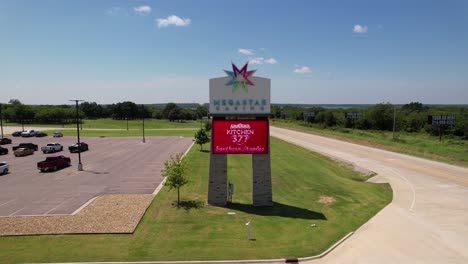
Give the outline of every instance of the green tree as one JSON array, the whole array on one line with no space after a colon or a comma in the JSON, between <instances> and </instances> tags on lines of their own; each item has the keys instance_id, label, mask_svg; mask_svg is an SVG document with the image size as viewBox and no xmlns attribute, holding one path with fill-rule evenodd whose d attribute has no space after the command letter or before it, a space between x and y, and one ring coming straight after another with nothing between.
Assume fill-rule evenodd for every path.
<instances>
[{"instance_id":1,"label":"green tree","mask_svg":"<svg viewBox=\"0 0 468 264\"><path fill-rule=\"evenodd\" d=\"M370 113L370 120L373 124L372 128L374 129L381 130L385 130L392 131L393 127L393 114L394 110L393 107L394 106L389 103L380 103L373 107L373 108Z\"/></svg>"},{"instance_id":2,"label":"green tree","mask_svg":"<svg viewBox=\"0 0 468 264\"><path fill-rule=\"evenodd\" d=\"M198 105L195 111L198 119L202 119L204 117L208 115L208 109L206 105Z\"/></svg>"},{"instance_id":3,"label":"green tree","mask_svg":"<svg viewBox=\"0 0 468 264\"><path fill-rule=\"evenodd\" d=\"M205 129L199 129L195 134L195 143L200 145L200 151L204 150L203 149L203 144L210 142L210 139L207 134Z\"/></svg>"},{"instance_id":4,"label":"green tree","mask_svg":"<svg viewBox=\"0 0 468 264\"><path fill-rule=\"evenodd\" d=\"M411 102L411 103L403 105L402 109L409 111L410 113L413 112L418 112L418 113L422 111L426 111L428 108L423 105L422 103L418 102Z\"/></svg>"},{"instance_id":5,"label":"green tree","mask_svg":"<svg viewBox=\"0 0 468 264\"><path fill-rule=\"evenodd\" d=\"M96 119L102 117L102 111L103 113L102 107L95 102L82 102L79 107L81 111L83 111L84 114L87 118L92 119Z\"/></svg>"},{"instance_id":6,"label":"green tree","mask_svg":"<svg viewBox=\"0 0 468 264\"><path fill-rule=\"evenodd\" d=\"M172 108L169 113L167 117L169 120L170 121L180 120L184 119L184 113L182 108L176 107L177 108Z\"/></svg>"},{"instance_id":7,"label":"green tree","mask_svg":"<svg viewBox=\"0 0 468 264\"><path fill-rule=\"evenodd\" d=\"M186 177L186 164L182 158L182 153L178 153L175 157L171 155L169 160L164 162L164 167L161 172L164 177L166 177L166 181L165 185L169 186L170 189L177 189L177 207L181 206L180 205L180 188L188 183L188 179Z\"/></svg>"},{"instance_id":8,"label":"green tree","mask_svg":"<svg viewBox=\"0 0 468 264\"><path fill-rule=\"evenodd\" d=\"M208 132L212 130L212 122L209 120L207 120L205 124L205 130Z\"/></svg>"},{"instance_id":9,"label":"green tree","mask_svg":"<svg viewBox=\"0 0 468 264\"><path fill-rule=\"evenodd\" d=\"M172 103L169 103L164 107L162 111L162 115L164 119L170 119L169 116L170 112L174 109L180 108L176 105L177 104L170 102Z\"/></svg>"}]
</instances>

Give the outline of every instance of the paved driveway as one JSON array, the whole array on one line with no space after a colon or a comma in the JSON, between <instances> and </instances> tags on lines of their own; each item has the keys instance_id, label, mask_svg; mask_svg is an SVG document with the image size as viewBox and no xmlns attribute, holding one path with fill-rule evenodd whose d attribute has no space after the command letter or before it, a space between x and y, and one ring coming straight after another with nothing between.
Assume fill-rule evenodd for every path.
<instances>
[{"instance_id":1,"label":"paved driveway","mask_svg":"<svg viewBox=\"0 0 468 264\"><path fill-rule=\"evenodd\" d=\"M362 167L376 172L383 181L388 181L392 186L394 197L392 203L385 208L367 223L358 230L350 238L324 258L310 262L315 263L468 263L468 169L372 148L313 135L275 127L270 127L271 136L276 137L326 155L341 158Z\"/></svg>"},{"instance_id":2,"label":"paved driveway","mask_svg":"<svg viewBox=\"0 0 468 264\"><path fill-rule=\"evenodd\" d=\"M10 174L0 176L0 216L39 215L71 214L91 199L103 194L151 194L163 179L160 173L164 161L168 159L170 154L182 153L186 151L192 143L192 138L176 137L146 137L146 143L142 143L140 138L130 137L82 138L82 141L89 144L90 150L82 153L82 161L85 171L77 172L77 154L70 154L67 147L75 142L76 138L72 137L54 138L46 137L44 138L13 138L13 144L3 146L9 148L10 154L0 156L0 160L7 160L10 164ZM66 150L53 154L44 154L38 150L34 155L23 157L14 157L10 148L21 142L31 142L42 146L49 142L60 142ZM49 155L64 155L72 158L72 166L55 172L41 173L36 167L37 162L42 160Z\"/></svg>"}]
</instances>

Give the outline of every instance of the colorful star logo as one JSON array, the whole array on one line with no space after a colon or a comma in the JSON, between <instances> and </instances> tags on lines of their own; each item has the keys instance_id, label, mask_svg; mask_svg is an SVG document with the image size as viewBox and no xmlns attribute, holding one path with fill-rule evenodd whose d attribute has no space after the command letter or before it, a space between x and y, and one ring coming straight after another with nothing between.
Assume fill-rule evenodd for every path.
<instances>
[{"instance_id":1,"label":"colorful star logo","mask_svg":"<svg viewBox=\"0 0 468 264\"><path fill-rule=\"evenodd\" d=\"M256 70L248 71L247 72L248 63L247 63L239 70L232 62L232 65L233 71L229 71L225 70L223 71L232 79L225 85L229 86L233 85L232 91L233 93L237 91L239 87L243 89L246 92L248 92L248 85L253 86L254 86L254 83L247 78L251 77Z\"/></svg>"}]
</instances>

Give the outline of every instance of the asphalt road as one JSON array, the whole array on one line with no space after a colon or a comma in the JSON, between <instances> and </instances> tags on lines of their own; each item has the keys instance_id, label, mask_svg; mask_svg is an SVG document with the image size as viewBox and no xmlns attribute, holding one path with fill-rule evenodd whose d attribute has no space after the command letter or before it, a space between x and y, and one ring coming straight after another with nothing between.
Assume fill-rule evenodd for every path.
<instances>
[{"instance_id":1,"label":"asphalt road","mask_svg":"<svg viewBox=\"0 0 468 264\"><path fill-rule=\"evenodd\" d=\"M376 172L379 176L374 180L391 183L393 191L393 201L366 224L356 231L354 235L325 257L319 260L310 261L313 263L468 263L468 169L372 148L318 136L270 126L270 132L272 136L317 152L342 159L361 167Z\"/></svg>"},{"instance_id":2,"label":"asphalt road","mask_svg":"<svg viewBox=\"0 0 468 264\"><path fill-rule=\"evenodd\" d=\"M163 167L163 162L168 159L170 154L184 153L192 143L192 138L182 137L146 137L146 143L142 143L142 139L134 137L110 137L102 138L96 137L82 138L82 141L88 143L90 150L82 153L82 160L84 171L77 172L78 154L70 154L67 147L76 142L76 137L13 138L13 144L2 145L10 150L9 154L0 156L0 160L7 160L10 164L10 173L0 176L0 216L41 215L71 214L92 198L105 194L152 194L163 179L160 172ZM48 143L55 142L61 143L64 147L64 151L51 154L43 154L40 150L29 156L21 157L14 157L11 147L21 142L32 142L40 147ZM37 162L43 160L50 155L63 155L71 158L73 166L54 172L41 173L36 167Z\"/></svg>"}]
</instances>

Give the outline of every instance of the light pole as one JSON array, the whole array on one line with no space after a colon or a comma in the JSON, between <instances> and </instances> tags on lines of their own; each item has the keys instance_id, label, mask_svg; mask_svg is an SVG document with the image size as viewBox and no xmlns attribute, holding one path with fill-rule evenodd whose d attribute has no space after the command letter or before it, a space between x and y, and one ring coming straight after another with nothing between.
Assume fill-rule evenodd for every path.
<instances>
[{"instance_id":1,"label":"light pole","mask_svg":"<svg viewBox=\"0 0 468 264\"><path fill-rule=\"evenodd\" d=\"M396 105L393 105L394 110L393 121L393 140L395 140L395 136L396 124Z\"/></svg>"},{"instance_id":2,"label":"light pole","mask_svg":"<svg viewBox=\"0 0 468 264\"><path fill-rule=\"evenodd\" d=\"M78 107L79 101L85 101L83 100L71 100L69 101L74 101L76 104L76 117L77 135L78 153L78 171L82 171L83 170L83 166L81 160L81 148L80 139L79 116L79 109Z\"/></svg>"},{"instance_id":3,"label":"light pole","mask_svg":"<svg viewBox=\"0 0 468 264\"><path fill-rule=\"evenodd\" d=\"M1 138L5 137L4 136L3 133L3 121L2 110L3 106L4 105L0 104L0 120L1 134Z\"/></svg>"},{"instance_id":4,"label":"light pole","mask_svg":"<svg viewBox=\"0 0 468 264\"><path fill-rule=\"evenodd\" d=\"M128 131L129 130L128 123L128 117L126 117L126 130Z\"/></svg>"},{"instance_id":5,"label":"light pole","mask_svg":"<svg viewBox=\"0 0 468 264\"><path fill-rule=\"evenodd\" d=\"M143 135L142 142L145 143L145 125L144 127L145 123L145 112L144 105L142 105L142 125Z\"/></svg>"}]
</instances>

